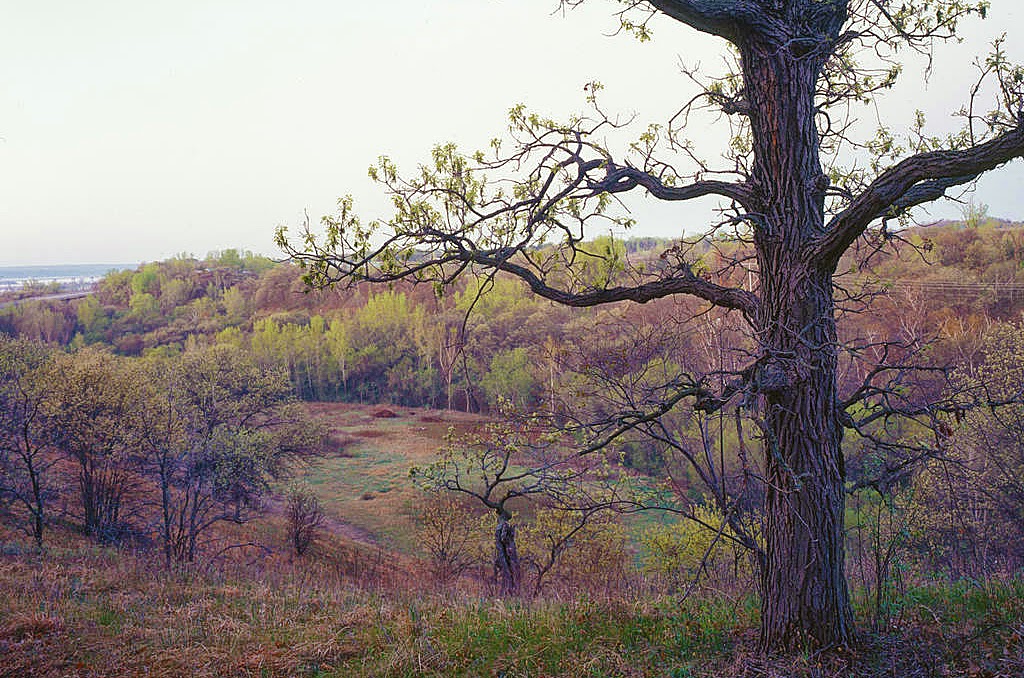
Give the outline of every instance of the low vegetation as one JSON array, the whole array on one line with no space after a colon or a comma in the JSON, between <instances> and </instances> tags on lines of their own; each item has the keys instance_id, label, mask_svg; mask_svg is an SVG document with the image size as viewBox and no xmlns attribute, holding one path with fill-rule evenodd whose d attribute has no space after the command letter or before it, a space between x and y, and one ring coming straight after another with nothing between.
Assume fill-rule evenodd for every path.
<instances>
[{"instance_id":1,"label":"low vegetation","mask_svg":"<svg viewBox=\"0 0 1024 678\"><path fill-rule=\"evenodd\" d=\"M1016 676L1024 669L1024 582L1008 574L973 578L923 576L910 544L894 533L880 505L850 504L864 524L855 524L850 540L897 539L880 606L870 577L855 576L860 645L845 653L764 659L752 652L757 622L757 598L731 578L733 562L707 563L714 573L692 592L683 570L696 567L711 533L682 533L681 550L635 550L651 528L641 524L614 533L603 557L591 550L561 564L539 596L500 598L490 577L488 542L493 523L463 503L428 505L453 519L432 522L416 490L404 485L363 500L364 482L394 482L441 445L448 425L466 428L479 421L464 414L401 409L394 418L375 417L377 406L319 405L312 411L330 423L331 435L344 449L311 465L301 474L304 487L325 500L317 538L301 557L295 554L286 500L252 523L218 527L218 543L239 545L230 551L208 550L196 563L168 569L148 551L98 546L66 519L53 520L45 550L37 551L8 525L0 530L0 675L62 676L181 675L212 676L580 676ZM465 527L463 541L449 543L463 565L456 572L436 570L430 542L454 525ZM542 520L521 533L523 557L538 553L544 543ZM612 554L624 551L638 555L612 576ZM393 448L411 434L420 436L406 459ZM852 569L874 567L870 550L852 561ZM280 487L283 501L296 485L294 481ZM598 573L586 570L597 559Z\"/></svg>"},{"instance_id":2,"label":"low vegetation","mask_svg":"<svg viewBox=\"0 0 1024 678\"><path fill-rule=\"evenodd\" d=\"M1019 676L1024 669L1024 584L1019 579L922 583L908 588L892 600L882 624L861 623L860 645L847 653L763 659L748 650L756 631L756 601L751 596L679 599L623 590L612 596L507 600L429 588L409 574L373 570L372 556L342 555L353 547L332 537L319 546L319 558L290 558L283 546L271 557L235 554L230 560L197 570L165 570L152 558L83 543L79 537L66 536L44 553L24 552L8 542L0 558L0 675L9 676L421 676L863 676Z\"/></svg>"}]
</instances>

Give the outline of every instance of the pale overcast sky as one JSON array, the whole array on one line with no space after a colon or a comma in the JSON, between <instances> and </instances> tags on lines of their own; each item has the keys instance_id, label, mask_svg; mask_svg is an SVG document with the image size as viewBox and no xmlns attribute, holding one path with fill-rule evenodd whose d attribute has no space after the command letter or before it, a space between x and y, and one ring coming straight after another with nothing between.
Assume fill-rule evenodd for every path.
<instances>
[{"instance_id":1,"label":"pale overcast sky","mask_svg":"<svg viewBox=\"0 0 1024 678\"><path fill-rule=\"evenodd\" d=\"M393 156L406 168L427 157L433 144L453 139L468 151L484 146L503 129L508 108L519 101L542 113L561 118L583 107L583 85L594 78L605 83L604 107L613 112L638 113L642 123L662 122L690 96L678 62L720 64L720 43L667 21L658 23L654 42L642 45L627 37L613 37L612 2L597 0L565 16L555 12L557 0L468 0L364 2L337 0L150 0L4 0L0 34L0 264L128 263L238 246L277 256L271 237L277 224L299 225L305 208L314 219L332 210L337 197L351 192L367 219L379 214L386 203L366 178L366 169L381 153ZM940 60L928 89L912 88L890 95L885 119L908 118L914 107L924 107L940 129L968 87L970 56L1001 30L1024 39L1024 16L1014 0L994 0L991 19L970 33L969 45ZM1024 219L1021 162L982 183L977 200L989 204L991 214ZM703 209L664 211L640 205L636 234L668 236L700 228ZM932 211L937 216L956 216L955 206ZM715 137L709 130L694 130L696 139Z\"/></svg>"}]
</instances>

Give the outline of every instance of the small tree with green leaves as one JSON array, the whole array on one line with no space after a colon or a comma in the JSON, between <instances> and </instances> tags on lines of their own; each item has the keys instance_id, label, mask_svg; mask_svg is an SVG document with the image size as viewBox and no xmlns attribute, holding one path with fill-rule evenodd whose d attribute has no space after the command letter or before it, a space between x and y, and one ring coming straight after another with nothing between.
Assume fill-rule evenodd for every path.
<instances>
[{"instance_id":1,"label":"small tree with green leaves","mask_svg":"<svg viewBox=\"0 0 1024 678\"><path fill-rule=\"evenodd\" d=\"M135 502L139 488L134 466L135 454L143 430L135 416L135 408L142 398L142 378L132 361L96 349L86 348L75 353L55 355L48 381L49 396L46 401L51 437L56 447L71 461L76 473L83 531L87 535L100 541L117 543L135 527L131 520L139 507Z\"/></svg>"},{"instance_id":2,"label":"small tree with green leaves","mask_svg":"<svg viewBox=\"0 0 1024 678\"><path fill-rule=\"evenodd\" d=\"M137 408L142 433L139 453L142 471L157 486L161 540L167 564L194 560L210 527L222 522L242 523L261 513L271 480L287 475L294 463L319 452L323 441L323 428L308 419L293 398L291 384L283 370L263 368L249 355L235 347L220 345L187 351L179 357L153 360L146 369L148 392Z\"/></svg>"},{"instance_id":3,"label":"small tree with green leaves","mask_svg":"<svg viewBox=\"0 0 1024 678\"><path fill-rule=\"evenodd\" d=\"M523 565L516 538L515 511L525 507L528 502L542 500L570 505L577 495L584 472L572 465L557 443L557 439L540 435L540 429L529 421L504 420L485 425L481 431L461 436L451 432L438 460L426 467L413 467L411 477L423 489L434 492L451 492L468 496L496 515L494 537L494 575L500 592L504 595L516 595L521 591Z\"/></svg>"}]
</instances>

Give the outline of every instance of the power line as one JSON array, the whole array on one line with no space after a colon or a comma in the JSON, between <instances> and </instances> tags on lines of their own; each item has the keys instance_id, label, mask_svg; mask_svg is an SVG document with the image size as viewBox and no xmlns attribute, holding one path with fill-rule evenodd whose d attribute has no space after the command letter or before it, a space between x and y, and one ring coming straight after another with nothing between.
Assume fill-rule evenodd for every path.
<instances>
[{"instance_id":1,"label":"power line","mask_svg":"<svg viewBox=\"0 0 1024 678\"><path fill-rule=\"evenodd\" d=\"M900 280L879 281L873 283L883 293L890 294L894 292L909 294L917 293L924 296L961 301L970 301L985 297L993 297L999 300L1005 300L1012 303L1019 300L1024 301L1024 283L1010 282L940 281Z\"/></svg>"}]
</instances>

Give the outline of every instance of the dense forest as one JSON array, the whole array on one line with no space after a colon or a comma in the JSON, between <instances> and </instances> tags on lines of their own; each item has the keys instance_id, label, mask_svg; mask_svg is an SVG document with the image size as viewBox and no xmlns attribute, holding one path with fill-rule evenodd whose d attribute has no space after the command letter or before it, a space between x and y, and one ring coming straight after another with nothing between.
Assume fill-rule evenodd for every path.
<instances>
[{"instance_id":1,"label":"dense forest","mask_svg":"<svg viewBox=\"0 0 1024 678\"><path fill-rule=\"evenodd\" d=\"M665 299L584 313L532 297L518 281L498 276L471 280L446 289L406 284L307 290L298 266L228 249L201 259L185 255L106 275L88 297L67 301L25 301L0 308L0 517L42 546L49 525L67 523L91 540L156 551L168 565L191 563L212 548L221 526L242 525L261 514L297 469L344 446L301 402L337 402L479 413L493 418L493 429L445 444L436 462L414 469L413 482L428 493L454 489L463 501L431 501L418 515L420 556L440 583L467 577L480 553L480 515L489 511L510 520L512 515L489 494L459 486L468 463L485 469L529 466L538 417L571 436L573 422L624 409L649 380L678 366L725 378L743 363L745 340L738 319L691 301ZM897 590L922 577L985 578L1016 573L1024 563L1024 414L1019 405L990 410L971 407L979 391L995 402L1019 400L1024 371L1024 226L984 219L899 232L887 252L841 266L841 393L857 393L875 364L903 365L883 397L892 398L905 378L957 405L895 422L881 416L847 449L849 577L871 600L872 619L879 623ZM579 470L584 488L569 489L563 472L532 499L515 485L510 494L521 524L520 545L535 595L554 585L593 587L610 563L669 593L691 592L695 581L717 592L756 589L746 539L758 540L759 502L747 456L754 426L736 413L697 407L673 419L680 435L659 446L656 438L622 436L600 456L604 468ZM603 237L585 245L592 258L572 274L613 280L626 267L663 265L664 241ZM294 551L302 554L323 519L317 496L306 488L286 494ZM699 268L743 280L741 242L723 239L681 244L700 255ZM728 519L694 474L716 470L742 504ZM585 494L587 510L557 514ZM638 521L629 516L657 511L663 517ZM503 487L500 471L487 492Z\"/></svg>"}]
</instances>

